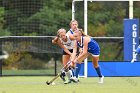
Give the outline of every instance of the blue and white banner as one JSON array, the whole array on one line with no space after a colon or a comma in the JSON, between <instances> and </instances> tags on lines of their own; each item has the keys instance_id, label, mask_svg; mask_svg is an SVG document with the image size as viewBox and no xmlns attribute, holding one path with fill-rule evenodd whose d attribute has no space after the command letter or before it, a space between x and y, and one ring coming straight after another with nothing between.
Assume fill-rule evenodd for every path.
<instances>
[{"instance_id":1,"label":"blue and white banner","mask_svg":"<svg viewBox=\"0 0 140 93\"><path fill-rule=\"evenodd\" d=\"M124 61L131 61L133 58L135 62L136 60L137 62L136 49L138 47L139 43L139 19L124 19Z\"/></svg>"}]
</instances>

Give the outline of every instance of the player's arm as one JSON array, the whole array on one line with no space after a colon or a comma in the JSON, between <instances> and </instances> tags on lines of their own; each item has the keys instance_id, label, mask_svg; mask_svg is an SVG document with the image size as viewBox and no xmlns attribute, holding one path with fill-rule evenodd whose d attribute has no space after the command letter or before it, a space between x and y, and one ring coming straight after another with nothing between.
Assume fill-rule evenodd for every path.
<instances>
[{"instance_id":1,"label":"player's arm","mask_svg":"<svg viewBox=\"0 0 140 93\"><path fill-rule=\"evenodd\" d=\"M74 44L73 52L70 59L71 63L71 67L75 68L75 63L77 63L73 61L76 59L77 49L77 43L75 39Z\"/></svg>"},{"instance_id":2,"label":"player's arm","mask_svg":"<svg viewBox=\"0 0 140 93\"><path fill-rule=\"evenodd\" d=\"M57 44L59 39L59 37L57 35L52 41L53 44Z\"/></svg>"},{"instance_id":3,"label":"player's arm","mask_svg":"<svg viewBox=\"0 0 140 93\"><path fill-rule=\"evenodd\" d=\"M75 38L72 34L68 34L70 39L71 40L75 40Z\"/></svg>"},{"instance_id":4,"label":"player's arm","mask_svg":"<svg viewBox=\"0 0 140 93\"><path fill-rule=\"evenodd\" d=\"M84 42L83 50L75 60L75 61L82 62L85 57L86 55L87 57L88 51L88 44L89 40L86 36L84 39L84 40L83 44Z\"/></svg>"},{"instance_id":5,"label":"player's arm","mask_svg":"<svg viewBox=\"0 0 140 93\"><path fill-rule=\"evenodd\" d=\"M76 57L77 51L77 43L75 39L74 44L73 52L71 56L71 61L74 61Z\"/></svg>"},{"instance_id":6,"label":"player's arm","mask_svg":"<svg viewBox=\"0 0 140 93\"><path fill-rule=\"evenodd\" d=\"M64 49L64 51L70 55L72 55L72 53L61 43L60 39L58 39L57 43L60 47Z\"/></svg>"},{"instance_id":7,"label":"player's arm","mask_svg":"<svg viewBox=\"0 0 140 93\"><path fill-rule=\"evenodd\" d=\"M61 42L58 36L56 37L52 40L53 45L54 44L58 44L62 49L63 47L64 51L70 55L72 54Z\"/></svg>"},{"instance_id":8,"label":"player's arm","mask_svg":"<svg viewBox=\"0 0 140 93\"><path fill-rule=\"evenodd\" d=\"M73 55L72 54L63 44L62 47L66 53L68 53L69 55Z\"/></svg>"},{"instance_id":9,"label":"player's arm","mask_svg":"<svg viewBox=\"0 0 140 93\"><path fill-rule=\"evenodd\" d=\"M79 48L79 55L82 54L83 50L83 48Z\"/></svg>"}]
</instances>

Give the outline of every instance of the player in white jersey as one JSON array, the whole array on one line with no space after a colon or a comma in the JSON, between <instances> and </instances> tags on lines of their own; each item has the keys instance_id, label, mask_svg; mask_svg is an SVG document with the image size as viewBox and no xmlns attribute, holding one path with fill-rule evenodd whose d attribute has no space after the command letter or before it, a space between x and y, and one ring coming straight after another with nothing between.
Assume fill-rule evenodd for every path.
<instances>
[{"instance_id":1,"label":"player in white jersey","mask_svg":"<svg viewBox=\"0 0 140 93\"><path fill-rule=\"evenodd\" d=\"M62 46L62 44L59 44L60 42L58 37L56 37L53 41L52 39L52 43L58 44L62 49L63 47L63 56L62 57L63 61L63 65L68 64L66 63L70 60L70 56L73 51L73 45L73 40L70 41L72 44L71 43L72 46L70 46L70 43L66 42L64 42L62 43L66 46ZM78 22L76 20L72 20L70 23L70 28L71 26L70 30L66 33L66 35L69 39L68 41L71 39L69 38L73 38L74 31L77 30L78 26ZM75 75L78 79L78 74L80 70L81 66L82 65L77 63L76 66ZM64 81L64 78L65 74L61 74L61 77ZM65 84L67 82L68 83L71 81L66 81ZM63 41L62 38L61 41ZM67 46L66 44L67 43Z\"/></svg>"},{"instance_id":2,"label":"player in white jersey","mask_svg":"<svg viewBox=\"0 0 140 93\"><path fill-rule=\"evenodd\" d=\"M66 32L66 30L62 28L63 29L59 29L60 39L61 43L69 50L73 50L74 46L74 41L72 40L73 38L69 36Z\"/></svg>"},{"instance_id":3,"label":"player in white jersey","mask_svg":"<svg viewBox=\"0 0 140 93\"><path fill-rule=\"evenodd\" d=\"M63 59L63 64L64 66L68 63L66 62L69 62L71 55L73 51L74 45L74 41L75 41L73 36L69 36L67 32L66 34L66 30L62 28L60 29L59 29L57 33L59 38L57 41L57 43L60 47L64 49L63 52L63 56L62 61ZM65 72L65 71L62 72L61 77L65 82L63 83L66 84L71 83L71 79L73 76L72 70L68 70L68 71ZM66 82L65 79L63 77L65 76L65 73L68 77L68 79Z\"/></svg>"}]
</instances>

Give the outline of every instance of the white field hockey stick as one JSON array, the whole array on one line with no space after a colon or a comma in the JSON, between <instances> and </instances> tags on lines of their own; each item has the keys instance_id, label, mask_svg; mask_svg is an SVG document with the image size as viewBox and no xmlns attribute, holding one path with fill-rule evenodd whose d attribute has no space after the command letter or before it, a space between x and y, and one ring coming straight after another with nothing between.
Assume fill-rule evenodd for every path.
<instances>
[{"instance_id":1,"label":"white field hockey stick","mask_svg":"<svg viewBox=\"0 0 140 93\"><path fill-rule=\"evenodd\" d=\"M58 73L57 76L56 76L52 79L51 80L46 82L47 85L49 85L53 83L61 74L62 73ZM63 72L61 71L68 69L71 65L71 61L70 61L59 71Z\"/></svg>"}]
</instances>

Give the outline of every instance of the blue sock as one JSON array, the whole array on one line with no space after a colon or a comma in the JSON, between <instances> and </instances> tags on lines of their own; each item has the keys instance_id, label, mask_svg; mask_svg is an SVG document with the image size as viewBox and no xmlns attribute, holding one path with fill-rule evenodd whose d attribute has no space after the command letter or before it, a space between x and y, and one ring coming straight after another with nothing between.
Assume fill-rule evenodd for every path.
<instances>
[{"instance_id":1,"label":"blue sock","mask_svg":"<svg viewBox=\"0 0 140 93\"><path fill-rule=\"evenodd\" d=\"M73 77L74 75L74 69L70 69L72 70Z\"/></svg>"},{"instance_id":2,"label":"blue sock","mask_svg":"<svg viewBox=\"0 0 140 93\"><path fill-rule=\"evenodd\" d=\"M95 69L99 77L102 77L102 75L99 67L95 68Z\"/></svg>"},{"instance_id":3,"label":"blue sock","mask_svg":"<svg viewBox=\"0 0 140 93\"><path fill-rule=\"evenodd\" d=\"M78 78L78 74L79 74L81 68L81 64L77 63L76 62L75 74L76 78Z\"/></svg>"}]
</instances>

